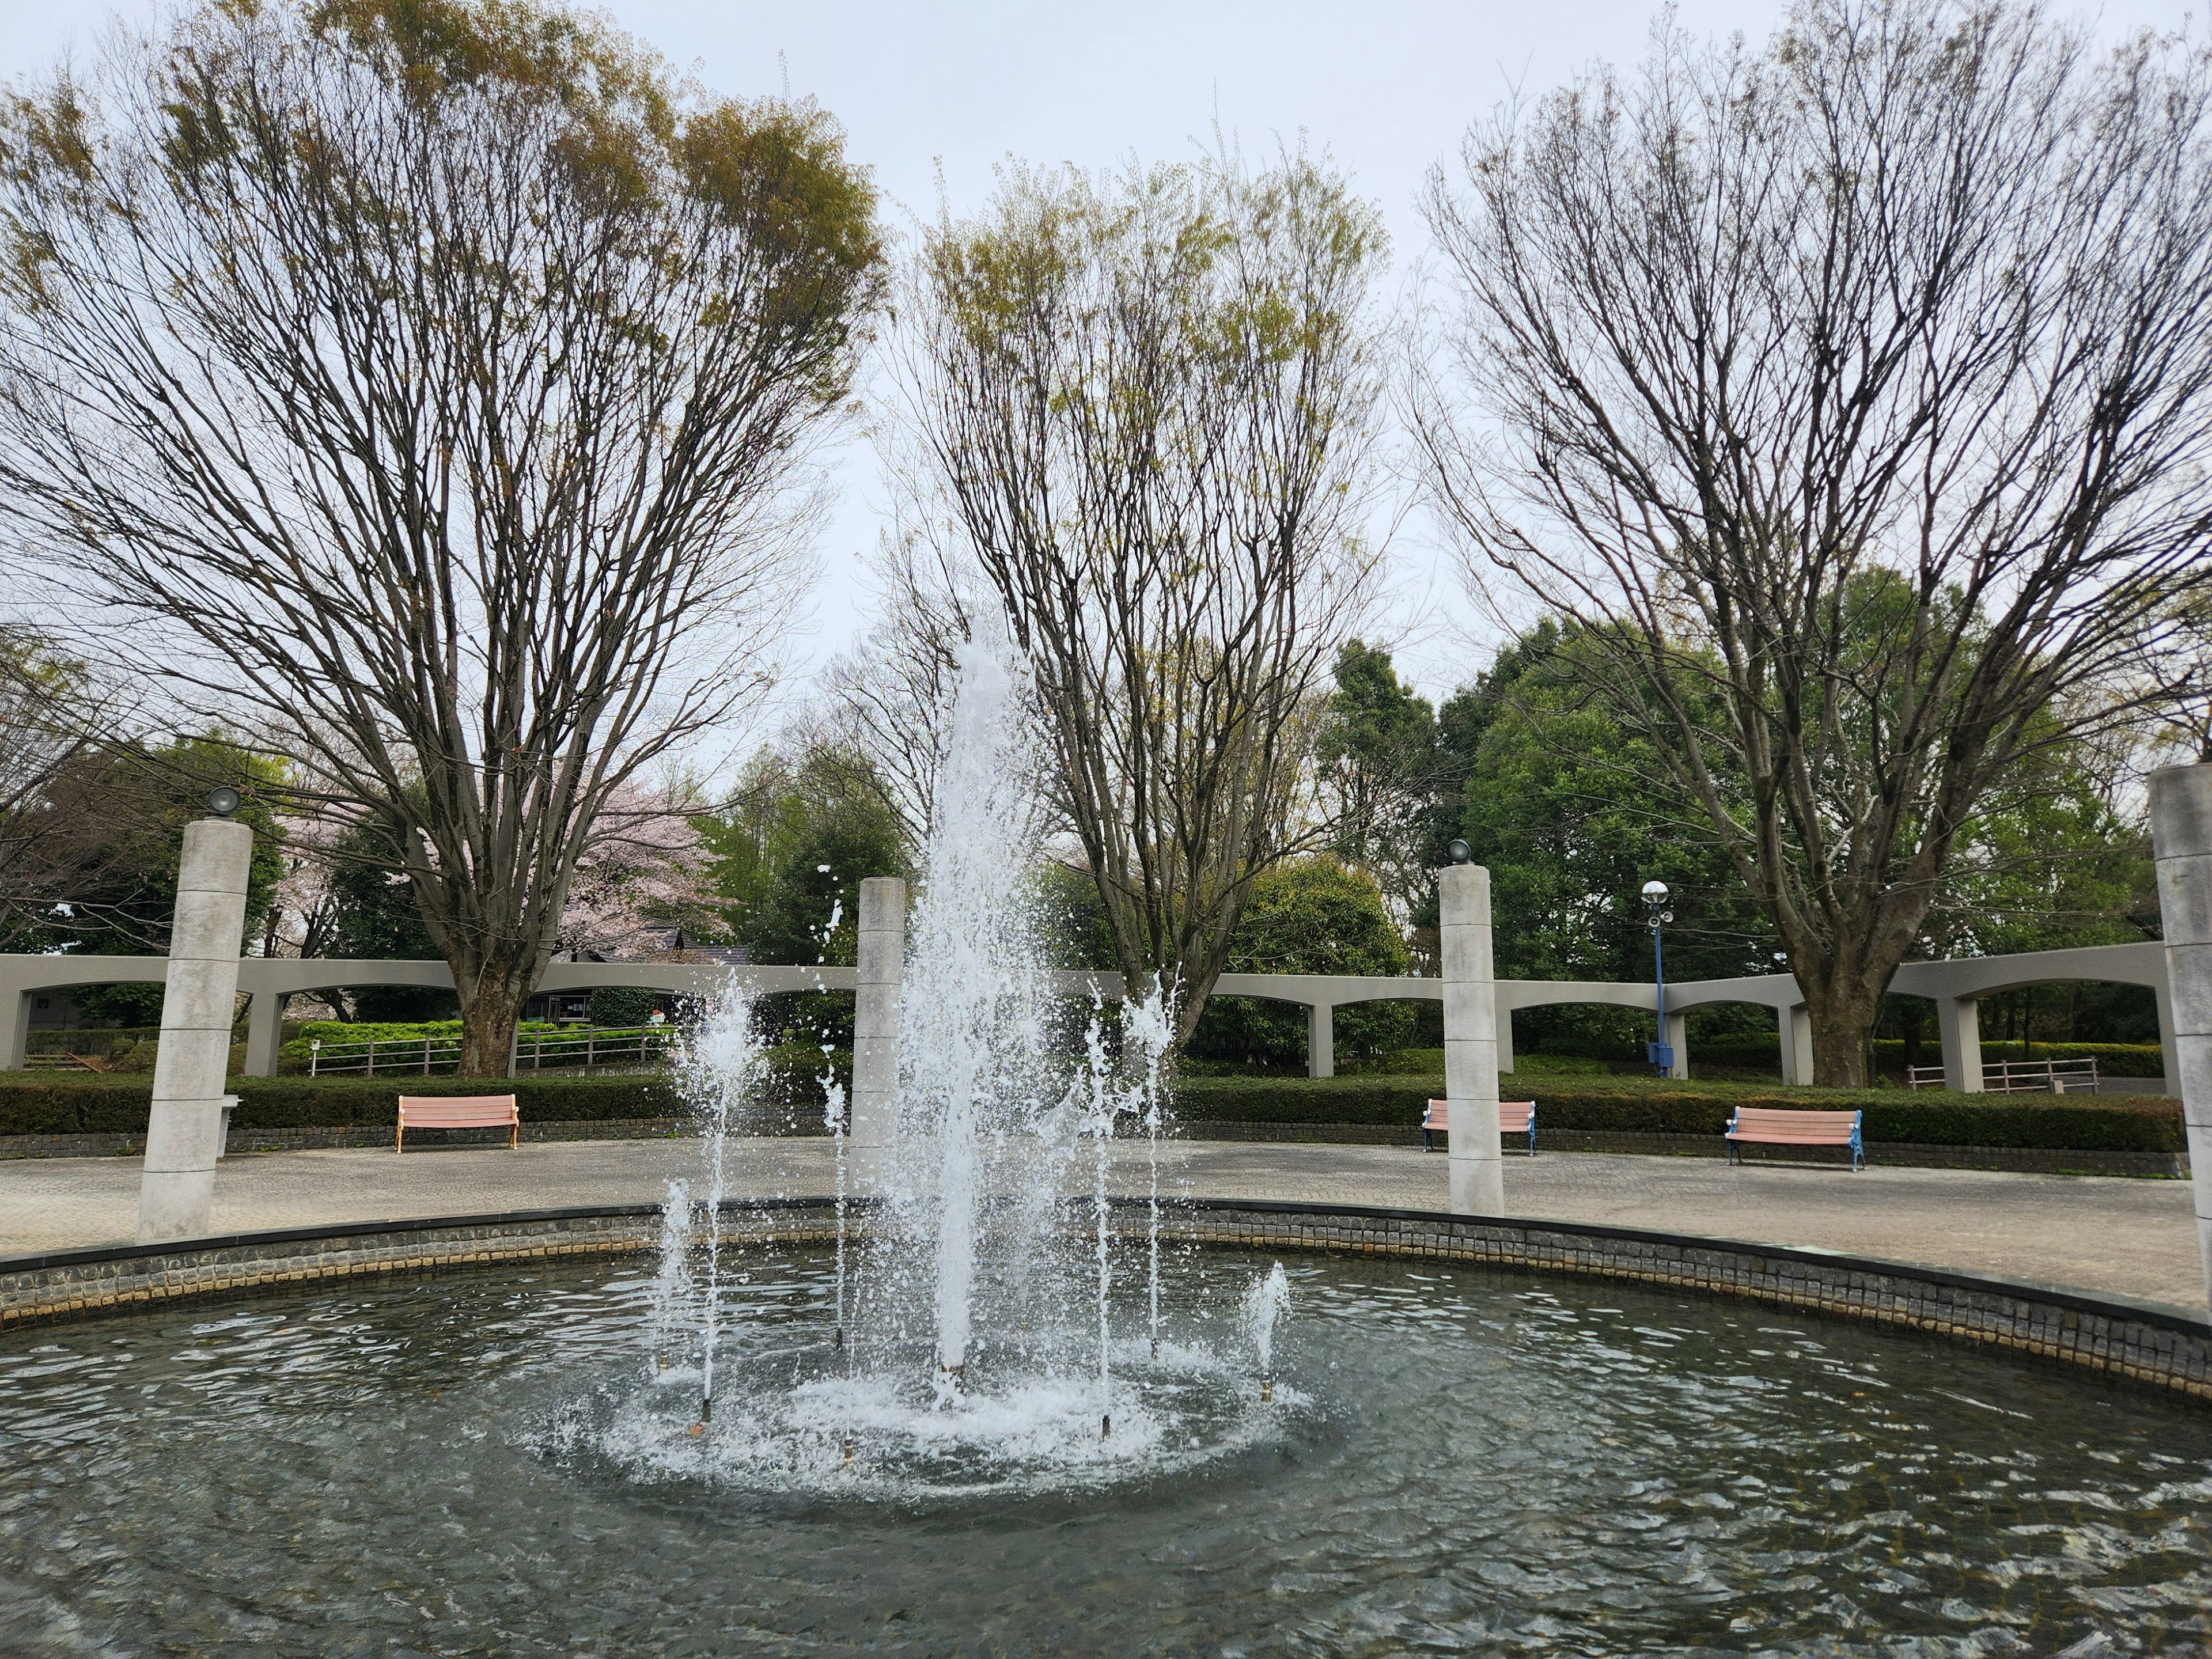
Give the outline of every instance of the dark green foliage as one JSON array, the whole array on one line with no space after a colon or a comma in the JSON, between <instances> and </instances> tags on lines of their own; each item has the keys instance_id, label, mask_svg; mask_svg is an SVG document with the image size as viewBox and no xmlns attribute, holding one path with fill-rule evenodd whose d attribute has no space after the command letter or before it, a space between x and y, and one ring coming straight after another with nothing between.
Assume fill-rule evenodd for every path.
<instances>
[{"instance_id":1,"label":"dark green foliage","mask_svg":"<svg viewBox=\"0 0 2212 1659\"><path fill-rule=\"evenodd\" d=\"M822 1079L827 1073L842 1087L849 1103L852 1082L853 1055L848 1038L846 1046L825 1052L820 1043L799 1039L770 1047L765 1056L765 1076L761 1094L765 1103L787 1112L793 1124L807 1128L822 1122L826 1099Z\"/></svg>"},{"instance_id":2,"label":"dark green foliage","mask_svg":"<svg viewBox=\"0 0 2212 1659\"><path fill-rule=\"evenodd\" d=\"M441 960L419 911L413 886L386 832L371 823L349 827L337 840L331 883L333 904L334 955L345 958L377 961ZM460 1009L457 994L447 988L366 986L350 991L351 1012L358 1020L374 1023L432 1021L459 1018Z\"/></svg>"},{"instance_id":3,"label":"dark green foliage","mask_svg":"<svg viewBox=\"0 0 2212 1659\"><path fill-rule=\"evenodd\" d=\"M653 1012L662 1005L665 994L647 988L626 987L611 987L594 989L589 995L587 1008L589 1019L595 1027L636 1027L644 1025Z\"/></svg>"},{"instance_id":4,"label":"dark green foliage","mask_svg":"<svg viewBox=\"0 0 2212 1659\"><path fill-rule=\"evenodd\" d=\"M2094 1151L2181 1152L2186 1145L2178 1103L2129 1103L2055 1097L1972 1097L1929 1091L1802 1090L1749 1085L1671 1083L1652 1079L1545 1077L1507 1092L1538 1103L1539 1145L1547 1127L1718 1136L1737 1107L1828 1110L1863 1109L1865 1139L1904 1144ZM1175 1115L1187 1121L1390 1124L1417 1127L1428 1099L1443 1094L1441 1078L1363 1077L1331 1079L1184 1079L1176 1087Z\"/></svg>"},{"instance_id":5,"label":"dark green foliage","mask_svg":"<svg viewBox=\"0 0 2212 1659\"><path fill-rule=\"evenodd\" d=\"M1418 909L1433 886L1422 856L1425 825L1438 788L1438 734L1434 711L1395 672L1389 653L1354 639L1340 647L1334 667L1335 686L1316 741L1320 775L1334 817L1334 849L1352 865L1372 872L1401 915Z\"/></svg>"},{"instance_id":6,"label":"dark green foliage","mask_svg":"<svg viewBox=\"0 0 2212 1659\"><path fill-rule=\"evenodd\" d=\"M839 991L805 991L761 996L755 1003L755 1027L771 1046L794 1045L818 1054L823 1047L849 1051L854 1042L855 998L853 993Z\"/></svg>"},{"instance_id":7,"label":"dark green foliage","mask_svg":"<svg viewBox=\"0 0 2212 1659\"><path fill-rule=\"evenodd\" d=\"M1037 877L1037 921L1047 955L1054 967L1073 970L1117 971L1119 967L1108 918L1094 878L1085 870L1050 861L1042 866Z\"/></svg>"},{"instance_id":8,"label":"dark green foliage","mask_svg":"<svg viewBox=\"0 0 2212 1659\"><path fill-rule=\"evenodd\" d=\"M235 817L254 830L245 927L249 936L260 926L283 871L282 834L260 787L283 780L283 764L243 750L217 732L159 744L114 744L76 756L46 787L50 811L86 819L100 842L68 890L52 895L68 908L15 947L22 950L72 949L82 954L155 955L167 951L185 825L207 814L206 796L218 783L238 787L246 796ZM160 989L120 985L79 994L79 1002L99 1018L158 1021Z\"/></svg>"},{"instance_id":9,"label":"dark green foliage","mask_svg":"<svg viewBox=\"0 0 2212 1659\"><path fill-rule=\"evenodd\" d=\"M1669 1084L1654 1079L1534 1078L1519 1097L1538 1101L1540 1131L1558 1128L1717 1136L1736 1107L1863 1110L1869 1141L1938 1146L2173 1152L2186 1149L2179 1108L2174 1102L2127 1103L2053 1097L1975 1097L1926 1092L1808 1091L1741 1085ZM392 1125L398 1095L516 1093L525 1121L615 1121L687 1116L690 1111L672 1079L659 1076L503 1081L443 1078L380 1079L233 1079L240 1099L234 1126L248 1129ZM1323 1079L1182 1079L1175 1090L1174 1115L1183 1121L1418 1125L1427 1099L1443 1093L1442 1079L1428 1076ZM151 1082L85 1077L0 1083L0 1134L143 1133ZM850 1052L823 1055L802 1045L772 1053L769 1112L780 1126L811 1127L818 1118L821 1096L817 1077L826 1064L849 1086Z\"/></svg>"},{"instance_id":10,"label":"dark green foliage","mask_svg":"<svg viewBox=\"0 0 2212 1659\"><path fill-rule=\"evenodd\" d=\"M405 1077L392 1079L232 1078L227 1086L240 1097L232 1126L247 1129L392 1126L399 1095L515 1095L524 1121L605 1121L687 1116L689 1109L673 1081L666 1075L538 1080ZM0 1083L0 1134L143 1133L150 1105L151 1079L134 1082L89 1078Z\"/></svg>"},{"instance_id":11,"label":"dark green foliage","mask_svg":"<svg viewBox=\"0 0 2212 1659\"><path fill-rule=\"evenodd\" d=\"M856 949L859 885L866 878L905 874L908 865L902 827L866 759L818 744L794 760L772 750L755 759L732 808L694 820L709 854L720 915L731 937L745 945L757 963L851 965Z\"/></svg>"},{"instance_id":12,"label":"dark green foliage","mask_svg":"<svg viewBox=\"0 0 2212 1659\"><path fill-rule=\"evenodd\" d=\"M1408 971L1407 954L1372 879L1328 854L1275 866L1255 878L1228 955L1226 972L1395 975ZM1217 995L1206 1003L1188 1049L1196 1058L1278 1067L1300 1065L1305 1052L1306 1015L1300 1007L1279 1002ZM1414 1012L1410 1004L1379 1001L1344 1007L1334 1018L1334 1041L1338 1057L1355 1063L1404 1047L1413 1034Z\"/></svg>"},{"instance_id":13,"label":"dark green foliage","mask_svg":"<svg viewBox=\"0 0 2212 1659\"><path fill-rule=\"evenodd\" d=\"M1661 807L1645 782L1661 767L1657 753L1589 696L1577 659L1593 647L1575 630L1546 621L1502 650L1489 671L1445 703L1440 717L1441 775L1448 782L1428 832L1428 855L1440 866L1453 836L1467 839L1474 861L1491 869L1497 974L1503 978L1639 981L1653 976L1651 940L1638 894L1647 879L1666 881L1675 920L1665 934L1669 977L1688 979L1773 972L1775 939L1705 824ZM1534 1011L1522 1021L1531 1036L1588 1024L1589 1010Z\"/></svg>"},{"instance_id":14,"label":"dark green foliage","mask_svg":"<svg viewBox=\"0 0 2212 1659\"><path fill-rule=\"evenodd\" d=\"M70 994L87 1019L99 1023L115 1021L126 1027L159 1029L164 1005L164 988L161 983L126 982L74 988Z\"/></svg>"}]
</instances>

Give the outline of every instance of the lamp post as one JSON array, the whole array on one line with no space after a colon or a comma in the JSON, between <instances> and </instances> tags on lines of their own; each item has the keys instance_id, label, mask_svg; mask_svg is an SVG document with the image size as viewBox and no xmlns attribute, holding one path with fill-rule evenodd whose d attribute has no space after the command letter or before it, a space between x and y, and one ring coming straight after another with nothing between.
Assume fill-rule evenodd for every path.
<instances>
[{"instance_id":1,"label":"lamp post","mask_svg":"<svg viewBox=\"0 0 2212 1659\"><path fill-rule=\"evenodd\" d=\"M1656 878L1646 883L1641 891L1653 940L1656 1017L1656 1040L1647 1046L1647 1059L1662 1078L1671 1074L1674 1063L1674 1050L1666 1040L1666 1019L1662 935L1663 925L1674 919L1671 910L1665 908L1669 890L1665 884Z\"/></svg>"}]
</instances>

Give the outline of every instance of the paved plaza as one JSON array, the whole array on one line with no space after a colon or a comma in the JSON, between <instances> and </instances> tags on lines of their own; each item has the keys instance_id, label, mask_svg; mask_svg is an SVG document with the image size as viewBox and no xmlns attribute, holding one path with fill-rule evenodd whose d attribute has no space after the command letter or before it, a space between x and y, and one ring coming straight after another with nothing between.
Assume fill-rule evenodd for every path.
<instances>
[{"instance_id":1,"label":"paved plaza","mask_svg":"<svg viewBox=\"0 0 2212 1659\"><path fill-rule=\"evenodd\" d=\"M2202 1311L2205 1299L2186 1182L1876 1167L1856 1175L1828 1167L1729 1167L1717 1160L1553 1152L1506 1162L1510 1213L1814 1248L2070 1288ZM230 1157L217 1170L213 1229L222 1233L339 1223L659 1200L670 1176L698 1176L702 1143L689 1140L532 1143L517 1151L472 1146L416 1151L331 1150ZM1189 1196L1279 1199L1437 1209L1445 1205L1445 1160L1440 1154L1370 1146L1179 1141L1163 1149L1163 1190ZM130 1242L135 1226L140 1167L134 1158L0 1161L0 1255ZM732 1148L735 1195L817 1194L832 1190L830 1146L826 1140L769 1139ZM1120 1191L1143 1189L1142 1147L1118 1147Z\"/></svg>"}]
</instances>

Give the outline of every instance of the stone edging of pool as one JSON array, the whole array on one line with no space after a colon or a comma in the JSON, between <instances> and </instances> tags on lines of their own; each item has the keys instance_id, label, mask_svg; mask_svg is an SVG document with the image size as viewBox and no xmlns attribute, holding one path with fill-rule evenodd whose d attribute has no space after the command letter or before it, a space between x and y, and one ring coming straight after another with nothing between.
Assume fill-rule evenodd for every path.
<instances>
[{"instance_id":1,"label":"stone edging of pool","mask_svg":"<svg viewBox=\"0 0 2212 1659\"><path fill-rule=\"evenodd\" d=\"M2212 1398L2212 1322L2181 1311L1889 1261L1747 1242L1548 1220L1468 1218L1428 1211L1254 1200L1194 1200L1163 1206L1164 1239L1251 1249L1370 1255L1559 1273L1747 1299L1761 1304L1867 1321L2046 1358L2202 1398ZM386 1273L639 1250L658 1241L659 1206L622 1206L343 1224L149 1246L113 1247L0 1258L0 1328L132 1309L181 1297ZM833 1235L834 1207L826 1197L728 1202L725 1237L811 1243ZM1142 1200L1121 1199L1117 1210L1140 1208Z\"/></svg>"}]
</instances>

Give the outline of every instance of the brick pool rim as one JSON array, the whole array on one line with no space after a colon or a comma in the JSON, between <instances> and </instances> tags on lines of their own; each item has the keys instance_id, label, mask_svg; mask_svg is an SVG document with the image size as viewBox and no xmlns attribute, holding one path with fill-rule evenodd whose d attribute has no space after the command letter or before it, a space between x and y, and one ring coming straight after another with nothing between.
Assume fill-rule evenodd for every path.
<instances>
[{"instance_id":1,"label":"brick pool rim","mask_svg":"<svg viewBox=\"0 0 2212 1659\"><path fill-rule=\"evenodd\" d=\"M1467 1216L1418 1209L1262 1200L1195 1199L1162 1203L1163 1238L1178 1243L1452 1262L1527 1273L1559 1273L1843 1317L2057 1361L2200 1399L2212 1400L2212 1320L2175 1309L1826 1250L1578 1222ZM148 1309L179 1299L369 1275L647 1250L658 1241L660 1206L623 1205L332 1224L147 1245L111 1246L0 1257L0 1330ZM735 1240L809 1242L830 1236L835 1200L804 1197L726 1200L724 1227ZM1118 1198L1117 1212L1142 1209L1144 1199ZM868 1204L852 1200L854 1220L865 1227Z\"/></svg>"}]
</instances>

